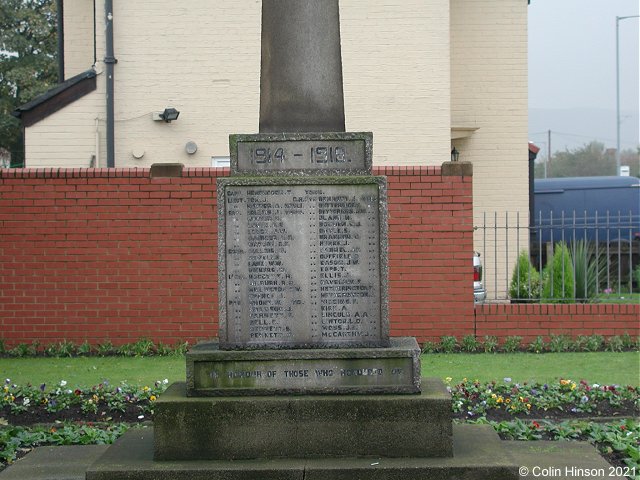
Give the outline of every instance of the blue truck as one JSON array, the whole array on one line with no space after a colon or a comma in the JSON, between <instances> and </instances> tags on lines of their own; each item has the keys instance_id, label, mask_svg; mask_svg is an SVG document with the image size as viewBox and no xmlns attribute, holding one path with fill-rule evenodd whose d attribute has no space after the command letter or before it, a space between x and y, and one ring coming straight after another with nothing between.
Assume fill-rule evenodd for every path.
<instances>
[{"instance_id":1,"label":"blue truck","mask_svg":"<svg viewBox=\"0 0 640 480\"><path fill-rule=\"evenodd\" d=\"M553 243L562 241L569 243L582 239L598 243L629 242L640 239L640 179L633 177L578 177L539 179L534 180L534 206L531 222L532 243Z\"/></svg>"},{"instance_id":2,"label":"blue truck","mask_svg":"<svg viewBox=\"0 0 640 480\"><path fill-rule=\"evenodd\" d=\"M632 278L631 273L640 263L640 179L633 177L582 177L539 179L534 180L534 193L533 210L530 221L530 251L535 266L544 266L553 249L553 245L563 241L570 246L583 239L589 242L596 252L600 252L608 257L608 263L616 276L619 289Z\"/></svg>"}]
</instances>

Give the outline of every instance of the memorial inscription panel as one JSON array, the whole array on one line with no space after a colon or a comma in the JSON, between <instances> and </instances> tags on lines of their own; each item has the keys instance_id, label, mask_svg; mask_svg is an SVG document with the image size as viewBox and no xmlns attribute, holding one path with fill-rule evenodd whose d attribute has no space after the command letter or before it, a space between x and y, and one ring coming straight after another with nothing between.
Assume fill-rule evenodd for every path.
<instances>
[{"instance_id":1,"label":"memorial inscription panel","mask_svg":"<svg viewBox=\"0 0 640 480\"><path fill-rule=\"evenodd\" d=\"M415 391L413 383L414 371L412 357L399 358L363 359L358 361L335 359L306 359L281 361L273 360L237 362L227 361L197 362L194 367L194 379L200 393L234 390L236 394L241 394L243 389L251 392L264 394L304 389L307 393L311 393L331 389L334 394L341 391L349 392L355 389L367 388L368 393L373 393L377 390L393 388Z\"/></svg>"},{"instance_id":2,"label":"memorial inscription panel","mask_svg":"<svg viewBox=\"0 0 640 480\"><path fill-rule=\"evenodd\" d=\"M389 347L381 348L376 347L347 349L340 348L306 349L221 350L219 343L214 341L197 345L187 353L187 392L188 396L209 395L261 395L295 393L300 394L351 393L367 394L384 393L419 393L420 377L420 348L414 338L389 338Z\"/></svg>"},{"instance_id":3,"label":"memorial inscription panel","mask_svg":"<svg viewBox=\"0 0 640 480\"><path fill-rule=\"evenodd\" d=\"M370 132L350 133L319 133L230 135L230 150L231 170L234 175L280 176L313 175L370 175L372 166L372 136Z\"/></svg>"},{"instance_id":4,"label":"memorial inscription panel","mask_svg":"<svg viewBox=\"0 0 640 480\"><path fill-rule=\"evenodd\" d=\"M332 167L339 169L344 168L365 169L364 141L360 140L342 141L324 141L254 142L238 142L238 165L241 170L255 170L259 169L279 172L294 169L320 170Z\"/></svg>"},{"instance_id":5,"label":"memorial inscription panel","mask_svg":"<svg viewBox=\"0 0 640 480\"><path fill-rule=\"evenodd\" d=\"M240 185L223 186L224 220L220 233L224 238L224 257L221 268L226 289L221 328L221 345L227 348L297 348L348 346L384 346L388 340L387 326L381 313L381 240L379 203L381 186L377 183L365 183L357 185L330 184Z\"/></svg>"}]
</instances>

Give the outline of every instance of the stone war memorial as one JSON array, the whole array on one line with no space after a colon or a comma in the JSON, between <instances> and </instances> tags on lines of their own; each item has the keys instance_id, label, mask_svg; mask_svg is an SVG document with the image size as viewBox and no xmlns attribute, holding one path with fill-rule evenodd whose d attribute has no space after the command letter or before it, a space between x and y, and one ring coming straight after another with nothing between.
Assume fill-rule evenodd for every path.
<instances>
[{"instance_id":1,"label":"stone war memorial","mask_svg":"<svg viewBox=\"0 0 640 480\"><path fill-rule=\"evenodd\" d=\"M489 425L452 425L450 395L441 380L421 378L420 349L415 339L389 337L386 179L372 174L373 133L345 131L338 0L263 0L261 85L259 133L230 135L231 177L218 179L220 320L219 339L194 346L186 356L186 382L173 383L156 403L153 428L133 429L88 462L85 480L312 479L518 479L518 465L537 463L533 455L514 457Z\"/></svg>"},{"instance_id":2,"label":"stone war memorial","mask_svg":"<svg viewBox=\"0 0 640 480\"><path fill-rule=\"evenodd\" d=\"M375 472L375 478L517 478L517 469L497 447L499 439L488 426L467 434L468 427L452 427L450 397L442 381L420 378L420 349L415 339L389 337L386 178L372 175L373 134L369 132L345 132L338 0L263 0L262 15L262 49L259 133L230 135L231 177L218 179L220 320L219 339L194 346L187 354L186 382L173 384L156 403L153 433L130 433L121 438L87 473L87 480L123 478L369 478ZM469 437L467 448L454 453L454 438Z\"/></svg>"}]
</instances>

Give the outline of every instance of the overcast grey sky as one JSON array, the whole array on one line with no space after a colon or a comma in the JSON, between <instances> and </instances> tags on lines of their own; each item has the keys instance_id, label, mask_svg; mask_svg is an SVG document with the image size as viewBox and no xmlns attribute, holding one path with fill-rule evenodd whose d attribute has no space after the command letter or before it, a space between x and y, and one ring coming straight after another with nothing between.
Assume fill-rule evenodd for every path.
<instances>
[{"instance_id":1,"label":"overcast grey sky","mask_svg":"<svg viewBox=\"0 0 640 480\"><path fill-rule=\"evenodd\" d=\"M615 108L615 16L639 15L639 0L532 0L529 9L529 48L530 106L536 108L563 108L584 107ZM620 21L620 56L621 102L638 110L638 17Z\"/></svg>"},{"instance_id":2,"label":"overcast grey sky","mask_svg":"<svg viewBox=\"0 0 640 480\"><path fill-rule=\"evenodd\" d=\"M615 48L616 34L615 30L616 16L640 15L640 0L531 0L529 8L529 108L534 110L541 109L604 109L592 128L582 125L578 118L573 122L570 115L558 126L559 118L554 118L549 113L537 112L538 116L530 118L530 134L539 128L557 130L584 136L584 142L588 141L587 136L599 135L603 141L615 135L616 78ZM623 149L638 141L639 79L639 17L620 20L620 92L624 141Z\"/></svg>"}]
</instances>

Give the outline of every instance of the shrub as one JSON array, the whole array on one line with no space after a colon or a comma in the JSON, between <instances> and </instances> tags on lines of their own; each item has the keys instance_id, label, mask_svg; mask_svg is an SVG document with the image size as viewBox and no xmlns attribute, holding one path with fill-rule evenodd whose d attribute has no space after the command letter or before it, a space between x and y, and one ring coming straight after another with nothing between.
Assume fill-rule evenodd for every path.
<instances>
[{"instance_id":1,"label":"shrub","mask_svg":"<svg viewBox=\"0 0 640 480\"><path fill-rule=\"evenodd\" d=\"M102 343L98 344L97 349L97 351L98 355L102 356L106 356L111 355L114 353L114 347L111 341L110 340L106 340Z\"/></svg>"},{"instance_id":2,"label":"shrub","mask_svg":"<svg viewBox=\"0 0 640 480\"><path fill-rule=\"evenodd\" d=\"M587 342L589 341L589 337L585 335L578 335L576 338L574 343L576 352L577 351L588 351L586 348Z\"/></svg>"},{"instance_id":3,"label":"shrub","mask_svg":"<svg viewBox=\"0 0 640 480\"><path fill-rule=\"evenodd\" d=\"M134 344L133 344L126 343L121 345L116 348L116 354L122 356L129 357L131 357L135 356Z\"/></svg>"},{"instance_id":4,"label":"shrub","mask_svg":"<svg viewBox=\"0 0 640 480\"><path fill-rule=\"evenodd\" d=\"M461 346L462 350L466 352L473 353L478 351L480 347L480 343L479 342L474 335L466 335L462 340L462 344Z\"/></svg>"},{"instance_id":5,"label":"shrub","mask_svg":"<svg viewBox=\"0 0 640 480\"><path fill-rule=\"evenodd\" d=\"M541 297L543 301L551 303L569 303L573 302L574 296L574 272L570 253L565 243L557 243L553 256L543 272L543 284Z\"/></svg>"},{"instance_id":6,"label":"shrub","mask_svg":"<svg viewBox=\"0 0 640 480\"><path fill-rule=\"evenodd\" d=\"M175 346L173 354L179 356L184 356L187 352L189 349L189 343L187 342L181 342L183 343L178 342Z\"/></svg>"},{"instance_id":7,"label":"shrub","mask_svg":"<svg viewBox=\"0 0 640 480\"><path fill-rule=\"evenodd\" d=\"M529 351L535 353L540 353L544 352L545 348L545 344L544 340L542 336L537 336L535 340L529 345Z\"/></svg>"},{"instance_id":8,"label":"shrub","mask_svg":"<svg viewBox=\"0 0 640 480\"><path fill-rule=\"evenodd\" d=\"M540 275L531 262L528 252L523 250L519 255L513 272L509 290L509 294L512 299L523 300L531 300L540 298Z\"/></svg>"},{"instance_id":9,"label":"shrub","mask_svg":"<svg viewBox=\"0 0 640 480\"><path fill-rule=\"evenodd\" d=\"M442 336L440 343L440 348L442 352L447 353L452 353L456 351L458 347L458 343L456 337L452 336Z\"/></svg>"},{"instance_id":10,"label":"shrub","mask_svg":"<svg viewBox=\"0 0 640 480\"><path fill-rule=\"evenodd\" d=\"M10 356L16 357L20 357L33 356L37 353L36 347L30 346L24 343L20 343L8 352Z\"/></svg>"},{"instance_id":11,"label":"shrub","mask_svg":"<svg viewBox=\"0 0 640 480\"><path fill-rule=\"evenodd\" d=\"M91 354L93 349L89 342L85 340L82 344L78 346L77 351L77 355L87 356Z\"/></svg>"},{"instance_id":12,"label":"shrub","mask_svg":"<svg viewBox=\"0 0 640 480\"><path fill-rule=\"evenodd\" d=\"M72 357L76 352L76 346L70 341L64 340L60 342L48 345L45 349L45 355L52 357Z\"/></svg>"},{"instance_id":13,"label":"shrub","mask_svg":"<svg viewBox=\"0 0 640 480\"><path fill-rule=\"evenodd\" d=\"M155 346L154 342L148 339L142 338L137 341L131 345L130 349L132 354L137 357L153 355L155 351Z\"/></svg>"},{"instance_id":14,"label":"shrub","mask_svg":"<svg viewBox=\"0 0 640 480\"><path fill-rule=\"evenodd\" d=\"M604 338L600 335L594 335L587 337L583 348L584 351L593 352L599 351L602 349L604 342Z\"/></svg>"},{"instance_id":15,"label":"shrub","mask_svg":"<svg viewBox=\"0 0 640 480\"><path fill-rule=\"evenodd\" d=\"M506 338L504 343L502 346L502 350L507 353L511 353L519 351L522 340L522 337L518 336L510 336Z\"/></svg>"},{"instance_id":16,"label":"shrub","mask_svg":"<svg viewBox=\"0 0 640 480\"><path fill-rule=\"evenodd\" d=\"M491 353L495 352L498 345L498 342L497 337L493 336L486 336L484 337L483 348L485 353Z\"/></svg>"},{"instance_id":17,"label":"shrub","mask_svg":"<svg viewBox=\"0 0 640 480\"><path fill-rule=\"evenodd\" d=\"M557 335L551 334L550 339L548 344L550 352L558 353L567 352L571 350L573 345L571 340L568 336L564 335Z\"/></svg>"},{"instance_id":18,"label":"shrub","mask_svg":"<svg viewBox=\"0 0 640 480\"><path fill-rule=\"evenodd\" d=\"M597 256L592 243L582 240L574 244L572 255L572 264L574 269L575 289L575 299L582 301L588 301L596 298L599 291L599 285L607 276L607 260L606 255L599 251Z\"/></svg>"},{"instance_id":19,"label":"shrub","mask_svg":"<svg viewBox=\"0 0 640 480\"><path fill-rule=\"evenodd\" d=\"M427 341L423 343L422 349L422 353L434 353L437 351L437 347L435 343L433 342Z\"/></svg>"},{"instance_id":20,"label":"shrub","mask_svg":"<svg viewBox=\"0 0 640 480\"><path fill-rule=\"evenodd\" d=\"M624 347L624 343L622 338L619 336L613 336L608 339L606 346L606 350L613 352L619 352L623 351Z\"/></svg>"},{"instance_id":21,"label":"shrub","mask_svg":"<svg viewBox=\"0 0 640 480\"><path fill-rule=\"evenodd\" d=\"M31 356L37 356L38 354L42 350L40 342L38 340L34 340L28 349L28 355Z\"/></svg>"},{"instance_id":22,"label":"shrub","mask_svg":"<svg viewBox=\"0 0 640 480\"><path fill-rule=\"evenodd\" d=\"M157 355L162 356L167 356L173 353L174 349L169 345L166 344L162 342L159 342L156 346L156 351Z\"/></svg>"},{"instance_id":23,"label":"shrub","mask_svg":"<svg viewBox=\"0 0 640 480\"><path fill-rule=\"evenodd\" d=\"M626 333L622 335L622 341L624 350L625 349L633 349L637 346L637 342L627 333Z\"/></svg>"},{"instance_id":24,"label":"shrub","mask_svg":"<svg viewBox=\"0 0 640 480\"><path fill-rule=\"evenodd\" d=\"M33 357L39 355L50 357L65 357L99 355L104 357L114 355L138 357L156 355L166 355L184 356L188 350L189 342L177 343L173 346L161 343L156 346L152 340L143 338L133 343L125 343L116 348L109 339L94 347L86 340L80 344L76 344L71 341L65 340L48 344L42 348L38 341L34 341L31 345L24 343L17 344L14 348L7 349L3 339L0 339L0 355L15 357Z\"/></svg>"}]
</instances>

